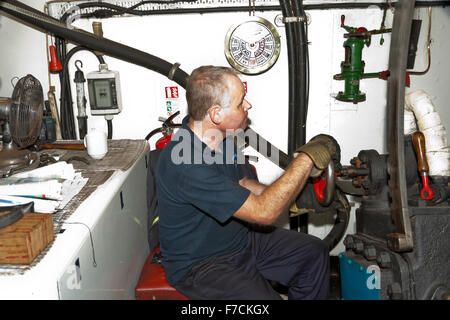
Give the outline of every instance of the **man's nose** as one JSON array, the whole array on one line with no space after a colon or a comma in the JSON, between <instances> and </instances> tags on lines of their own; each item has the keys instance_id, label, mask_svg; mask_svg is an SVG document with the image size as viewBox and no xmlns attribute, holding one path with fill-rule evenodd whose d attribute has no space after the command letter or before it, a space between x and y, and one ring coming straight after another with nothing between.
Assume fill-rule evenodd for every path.
<instances>
[{"instance_id":1,"label":"man's nose","mask_svg":"<svg viewBox=\"0 0 450 320\"><path fill-rule=\"evenodd\" d=\"M246 100L244 100L244 110L247 111L252 108L252 105Z\"/></svg>"}]
</instances>

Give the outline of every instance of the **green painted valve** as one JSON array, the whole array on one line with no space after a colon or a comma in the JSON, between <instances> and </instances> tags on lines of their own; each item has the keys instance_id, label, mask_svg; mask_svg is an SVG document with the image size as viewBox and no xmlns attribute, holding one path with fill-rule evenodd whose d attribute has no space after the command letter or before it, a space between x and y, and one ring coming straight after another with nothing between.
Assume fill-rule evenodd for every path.
<instances>
[{"instance_id":1,"label":"green painted valve","mask_svg":"<svg viewBox=\"0 0 450 320\"><path fill-rule=\"evenodd\" d=\"M391 32L392 29L386 29L374 30L368 31L365 27L355 28L344 25L345 17L343 14L341 17L341 27L345 29L348 33L344 34L344 37L347 38L343 45L345 49L345 60L341 62L341 73L333 76L334 80L345 80L345 85L344 92L340 91L335 98L340 101L358 103L366 100L366 95L359 90L360 80L364 78L380 78L383 72L364 74L364 69L365 63L362 59L362 52L365 44L369 48L371 41L371 35L376 34Z\"/></svg>"}]
</instances>

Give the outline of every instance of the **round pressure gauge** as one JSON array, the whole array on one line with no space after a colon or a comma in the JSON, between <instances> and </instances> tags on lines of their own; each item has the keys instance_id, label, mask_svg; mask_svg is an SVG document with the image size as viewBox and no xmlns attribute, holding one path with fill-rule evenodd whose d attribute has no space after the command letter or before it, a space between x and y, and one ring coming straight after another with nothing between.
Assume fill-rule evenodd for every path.
<instances>
[{"instance_id":1,"label":"round pressure gauge","mask_svg":"<svg viewBox=\"0 0 450 320\"><path fill-rule=\"evenodd\" d=\"M268 21L260 17L253 17L246 21L231 27L227 33L225 40L225 54L228 61L233 68L245 74L254 75L262 73L266 71L272 67L278 59L280 52L280 37L275 27Z\"/></svg>"}]
</instances>

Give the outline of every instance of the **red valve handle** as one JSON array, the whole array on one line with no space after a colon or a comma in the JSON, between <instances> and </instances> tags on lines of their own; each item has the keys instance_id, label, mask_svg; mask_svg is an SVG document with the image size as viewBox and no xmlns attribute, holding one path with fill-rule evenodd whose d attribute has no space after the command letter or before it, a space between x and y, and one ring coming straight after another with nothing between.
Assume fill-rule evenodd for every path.
<instances>
[{"instance_id":1,"label":"red valve handle","mask_svg":"<svg viewBox=\"0 0 450 320\"><path fill-rule=\"evenodd\" d=\"M430 200L434 198L434 191L430 188L429 183L428 174L429 168L426 156L425 142L425 138L422 132L418 131L413 134L413 143L415 151L418 161L418 171L420 172L422 179L423 187L421 191L421 197L425 200Z\"/></svg>"},{"instance_id":2,"label":"red valve handle","mask_svg":"<svg viewBox=\"0 0 450 320\"><path fill-rule=\"evenodd\" d=\"M313 180L313 184L316 197L319 202L322 202L324 198L324 191L326 184L326 176L320 176L318 177L314 177Z\"/></svg>"},{"instance_id":3,"label":"red valve handle","mask_svg":"<svg viewBox=\"0 0 450 320\"><path fill-rule=\"evenodd\" d=\"M357 29L356 32L358 33L367 32L368 31L365 27L361 27Z\"/></svg>"},{"instance_id":4,"label":"red valve handle","mask_svg":"<svg viewBox=\"0 0 450 320\"><path fill-rule=\"evenodd\" d=\"M422 177L423 187L421 191L421 197L425 200L432 200L434 197L434 193L432 189L430 188L429 184L429 180L427 175L423 175Z\"/></svg>"},{"instance_id":5,"label":"red valve handle","mask_svg":"<svg viewBox=\"0 0 450 320\"><path fill-rule=\"evenodd\" d=\"M335 166L334 162L330 162L329 166L322 175L318 177L313 177L313 185L316 197L319 203L324 206L328 206L331 202L333 200L335 187L335 183L337 175L335 171Z\"/></svg>"}]
</instances>

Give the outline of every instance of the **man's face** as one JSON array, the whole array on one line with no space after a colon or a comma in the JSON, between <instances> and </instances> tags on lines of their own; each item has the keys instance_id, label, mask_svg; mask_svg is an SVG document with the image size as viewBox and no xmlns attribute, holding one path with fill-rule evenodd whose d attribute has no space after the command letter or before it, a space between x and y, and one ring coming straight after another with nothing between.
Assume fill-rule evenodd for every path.
<instances>
[{"instance_id":1,"label":"man's face","mask_svg":"<svg viewBox=\"0 0 450 320\"><path fill-rule=\"evenodd\" d=\"M246 93L245 92L244 86L239 78L235 76L228 76L226 81L229 91L229 100L230 102L228 107L223 109L223 119L222 123L225 129L229 129L233 130L240 129L245 129L247 126L247 121L248 111L252 106L245 98Z\"/></svg>"}]
</instances>

